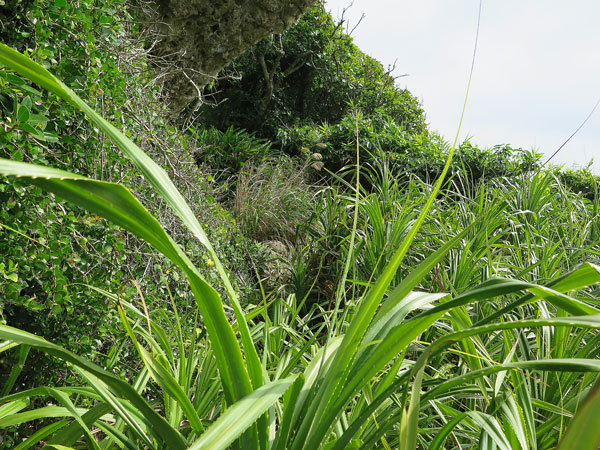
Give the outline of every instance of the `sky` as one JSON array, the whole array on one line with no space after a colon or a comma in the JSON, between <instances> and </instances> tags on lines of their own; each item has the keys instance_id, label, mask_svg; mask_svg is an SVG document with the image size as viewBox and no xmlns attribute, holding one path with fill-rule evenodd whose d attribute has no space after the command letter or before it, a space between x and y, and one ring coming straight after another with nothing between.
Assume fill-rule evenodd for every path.
<instances>
[{"instance_id":1,"label":"sky","mask_svg":"<svg viewBox=\"0 0 600 450\"><path fill-rule=\"evenodd\" d=\"M498 144L507 144L514 148L534 149L549 156L582 124L600 97L600 0L483 0L478 44L472 83L459 141L467 139L481 148L488 148ZM348 29L352 29L364 17L352 33L355 42L361 50L379 60L386 67L396 62L395 74L399 87L408 89L422 102L429 128L438 132L452 143L456 135L468 81L476 36L479 0L353 0L327 0L326 6L335 18L339 18L344 8L349 7L344 15ZM582 168L594 159L592 170L600 175L600 106L587 123L551 161L571 168Z\"/></svg>"}]
</instances>

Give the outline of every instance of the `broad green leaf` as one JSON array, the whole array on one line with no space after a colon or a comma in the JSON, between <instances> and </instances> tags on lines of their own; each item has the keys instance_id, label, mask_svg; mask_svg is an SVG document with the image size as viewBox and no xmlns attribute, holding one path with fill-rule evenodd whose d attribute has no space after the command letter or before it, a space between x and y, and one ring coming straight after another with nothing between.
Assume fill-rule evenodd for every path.
<instances>
[{"instance_id":1,"label":"broad green leaf","mask_svg":"<svg viewBox=\"0 0 600 450\"><path fill-rule=\"evenodd\" d=\"M562 293L583 288L600 282L600 270L598 266L590 263L583 263L573 271L554 280L548 283L547 286L555 291ZM519 300L508 305L498 311L483 319L475 325L482 325L489 323L510 312L516 308L531 302L535 299L531 293L524 296Z\"/></svg>"},{"instance_id":2,"label":"broad green leaf","mask_svg":"<svg viewBox=\"0 0 600 450\"><path fill-rule=\"evenodd\" d=\"M30 402L28 398L23 398L25 399L20 399L8 402L0 405L0 421L6 417L11 416L28 407Z\"/></svg>"},{"instance_id":3,"label":"broad green leaf","mask_svg":"<svg viewBox=\"0 0 600 450\"><path fill-rule=\"evenodd\" d=\"M68 420L62 420L43 427L39 429L25 440L17 445L13 450L26 450L31 448L35 446L45 438L53 434L57 431L64 427L68 424Z\"/></svg>"},{"instance_id":4,"label":"broad green leaf","mask_svg":"<svg viewBox=\"0 0 600 450\"><path fill-rule=\"evenodd\" d=\"M463 413L456 416L442 427L436 434L433 439L429 445L429 450L440 450L444 448L443 447L445 440L448 436L459 423L467 417L467 413Z\"/></svg>"},{"instance_id":5,"label":"broad green leaf","mask_svg":"<svg viewBox=\"0 0 600 450\"><path fill-rule=\"evenodd\" d=\"M26 346L20 346L18 353L18 359L16 363L12 367L9 375L4 384L3 389L1 395L4 396L8 394L12 389L20 374L24 368L25 362L29 353L30 347Z\"/></svg>"},{"instance_id":6,"label":"broad green leaf","mask_svg":"<svg viewBox=\"0 0 600 450\"><path fill-rule=\"evenodd\" d=\"M384 404L389 397L400 390L403 385L407 382L409 372L404 372L404 374L400 375L394 382L373 399L371 403L361 411L360 415L354 419L354 420L344 432L342 436L337 440L331 450L344 450L347 444L351 442L352 438L380 406Z\"/></svg>"},{"instance_id":7,"label":"broad green leaf","mask_svg":"<svg viewBox=\"0 0 600 450\"><path fill-rule=\"evenodd\" d=\"M67 417L72 417L72 413L66 408L58 406L47 406L19 413L8 415L0 419L0 429L6 428L35 420L48 418ZM85 413L85 409L80 408L76 411L80 414Z\"/></svg>"},{"instance_id":8,"label":"broad green leaf","mask_svg":"<svg viewBox=\"0 0 600 450\"><path fill-rule=\"evenodd\" d=\"M411 450L416 449L417 444L418 424L418 420L420 409L421 388L424 372L424 368L421 368L416 375L413 384L408 411L402 421L402 431L400 435L400 450Z\"/></svg>"},{"instance_id":9,"label":"broad green leaf","mask_svg":"<svg viewBox=\"0 0 600 450\"><path fill-rule=\"evenodd\" d=\"M303 387L305 379L303 374L300 374L289 389L288 389L284 395L283 402L284 409L283 410L282 420L277 433L277 436L273 444L272 450L285 450L285 447L289 441L289 437L292 430L291 428L294 411L296 408L297 401Z\"/></svg>"},{"instance_id":10,"label":"broad green leaf","mask_svg":"<svg viewBox=\"0 0 600 450\"><path fill-rule=\"evenodd\" d=\"M387 302L384 306L389 307L384 314L378 313L365 335L362 345L364 346L369 343L383 338L387 332L395 326L401 324L409 313L418 309L423 309L433 303L450 296L444 293L430 293L414 291L406 295L391 308ZM357 359L361 352L368 351L369 347L364 347L358 352Z\"/></svg>"},{"instance_id":11,"label":"broad green leaf","mask_svg":"<svg viewBox=\"0 0 600 450\"><path fill-rule=\"evenodd\" d=\"M20 104L17 109L17 121L20 123L26 123L29 119L30 115L30 111L28 107L24 104Z\"/></svg>"},{"instance_id":12,"label":"broad green leaf","mask_svg":"<svg viewBox=\"0 0 600 450\"><path fill-rule=\"evenodd\" d=\"M375 349L369 356L356 365L351 372L352 376L347 379L343 389L336 398L330 399L327 409L320 419L324 427L326 423L332 423L338 413L351 398L355 396L365 384L371 380L390 361L416 338L420 334L431 326L442 314L421 318L406 322L394 327L387 333L385 338L379 342L373 343Z\"/></svg>"},{"instance_id":13,"label":"broad green leaf","mask_svg":"<svg viewBox=\"0 0 600 450\"><path fill-rule=\"evenodd\" d=\"M529 448L523 422L521 419L521 413L513 395L509 392L507 392L507 399L501 404L501 409L506 422L510 427L516 436L517 441L520 448L525 449ZM514 448L517 445L513 445Z\"/></svg>"},{"instance_id":14,"label":"broad green leaf","mask_svg":"<svg viewBox=\"0 0 600 450\"><path fill-rule=\"evenodd\" d=\"M83 434L82 428L78 422L74 422L55 433L53 432L53 437L47 442L51 444L55 443L56 444L60 443L64 445L73 445ZM86 412L81 418L86 427L90 427L94 424L98 424L96 421L112 410L109 405L105 403L99 403Z\"/></svg>"},{"instance_id":15,"label":"broad green leaf","mask_svg":"<svg viewBox=\"0 0 600 450\"><path fill-rule=\"evenodd\" d=\"M512 450L510 444L507 440L500 426L494 417L477 411L470 411L466 414L491 438L495 445L489 447L492 448L496 448L496 446L501 450Z\"/></svg>"},{"instance_id":16,"label":"broad green leaf","mask_svg":"<svg viewBox=\"0 0 600 450\"><path fill-rule=\"evenodd\" d=\"M533 295L527 298L533 300L535 296L542 298L562 309L574 315L593 314L599 313L600 311L580 301L564 295L547 287L528 282L503 278L493 278L482 283L478 286L467 291L456 297L452 300L423 313L421 315L433 314L439 311L447 310L451 310L457 307L482 300L491 300L496 297L509 294L523 290L530 290ZM512 304L504 309L509 311L524 303L520 301ZM588 277L589 285L597 282L596 277ZM486 320L479 323L487 323L490 321Z\"/></svg>"},{"instance_id":17,"label":"broad green leaf","mask_svg":"<svg viewBox=\"0 0 600 450\"><path fill-rule=\"evenodd\" d=\"M494 385L494 397L498 396L501 390L505 378L507 374L506 372L500 372L497 376ZM515 342L511 349L508 353L506 357L503 362L508 364L512 360L516 350L518 342Z\"/></svg>"},{"instance_id":18,"label":"broad green leaf","mask_svg":"<svg viewBox=\"0 0 600 450\"><path fill-rule=\"evenodd\" d=\"M377 313L369 330L370 333L376 332L381 325L376 325L379 323L384 323L384 317L391 313L394 308L400 303L404 304L410 302L407 298L411 292L447 254L452 248L456 246L479 221L476 220L458 234L448 241L437 250L420 263L402 281L398 286L394 288Z\"/></svg>"},{"instance_id":19,"label":"broad green leaf","mask_svg":"<svg viewBox=\"0 0 600 450\"><path fill-rule=\"evenodd\" d=\"M100 450L97 443L89 428L88 424L82 419L82 416L70 399L68 395L61 391L57 389L51 388L46 388L49 394L51 395L70 412L75 419L76 423L80 425L81 429L85 435L88 439L88 444L92 446L96 450ZM89 410L85 411L84 415L90 412Z\"/></svg>"},{"instance_id":20,"label":"broad green leaf","mask_svg":"<svg viewBox=\"0 0 600 450\"><path fill-rule=\"evenodd\" d=\"M267 384L256 390L246 397L232 405L212 424L202 436L189 447L189 450L218 450L225 449L241 435L243 431L252 425L267 409L273 405L295 381L295 377L288 377L288 378L280 380Z\"/></svg>"},{"instance_id":21,"label":"broad green leaf","mask_svg":"<svg viewBox=\"0 0 600 450\"><path fill-rule=\"evenodd\" d=\"M543 371L588 372L600 372L600 360L578 359L549 359L551 360L526 361L503 364L488 367L457 376L445 382L441 383L423 395L422 402L442 396L451 389L472 380L508 369L534 370Z\"/></svg>"}]
</instances>

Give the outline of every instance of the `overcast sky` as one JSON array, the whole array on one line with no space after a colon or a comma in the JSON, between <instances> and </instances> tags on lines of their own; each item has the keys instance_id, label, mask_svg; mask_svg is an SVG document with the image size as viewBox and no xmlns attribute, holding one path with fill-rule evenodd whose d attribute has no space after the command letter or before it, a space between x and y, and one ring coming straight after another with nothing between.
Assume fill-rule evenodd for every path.
<instances>
[{"instance_id":1,"label":"overcast sky","mask_svg":"<svg viewBox=\"0 0 600 450\"><path fill-rule=\"evenodd\" d=\"M460 140L470 137L472 143L485 148L501 143L528 149L534 148L547 155L553 153L585 119L600 97L600 0L483 0L479 40L471 91ZM456 133L467 84L476 32L479 0L356 0L344 16L352 29L364 13L364 18L353 34L356 43L361 49L387 66L397 61L395 75L408 74L396 81L400 87L408 89L422 101L431 130L437 130L452 143ZM594 157L593 171L600 174L600 106L584 127L551 162L574 167L584 166ZM327 6L336 19L350 0L327 0Z\"/></svg>"}]
</instances>

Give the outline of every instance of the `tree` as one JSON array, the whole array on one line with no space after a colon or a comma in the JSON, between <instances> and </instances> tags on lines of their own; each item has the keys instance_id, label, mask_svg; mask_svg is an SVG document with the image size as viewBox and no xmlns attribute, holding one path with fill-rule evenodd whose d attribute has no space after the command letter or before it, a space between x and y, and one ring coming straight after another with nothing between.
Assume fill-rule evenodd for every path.
<instances>
[{"instance_id":1,"label":"tree","mask_svg":"<svg viewBox=\"0 0 600 450\"><path fill-rule=\"evenodd\" d=\"M353 42L352 38L343 31L343 22L336 23L320 5L309 10L295 26L281 34L274 34L262 40L250 50L234 60L225 70L226 76L217 81L208 92L217 106L205 105L201 107L200 116L202 123L224 129L232 126L256 132L263 137L274 137L278 128L310 123L337 123L347 114L351 102L367 115L383 111L408 131L419 132L425 129L424 114L416 98L406 90L399 89L390 73L376 60L362 52Z\"/></svg>"}]
</instances>

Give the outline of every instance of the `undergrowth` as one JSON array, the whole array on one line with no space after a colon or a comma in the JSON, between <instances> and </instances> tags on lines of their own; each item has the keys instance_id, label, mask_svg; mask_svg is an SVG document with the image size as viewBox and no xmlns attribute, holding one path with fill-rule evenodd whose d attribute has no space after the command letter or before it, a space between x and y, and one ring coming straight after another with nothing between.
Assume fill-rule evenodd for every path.
<instances>
[{"instance_id":1,"label":"undergrowth","mask_svg":"<svg viewBox=\"0 0 600 450\"><path fill-rule=\"evenodd\" d=\"M4 2L14 27L2 27L2 39L28 55L23 56L2 45L1 89L3 202L0 280L2 292L0 425L4 448L31 448L41 442L65 448L250 448L260 449L429 448L593 448L598 439L597 427L584 425L597 418L599 299L600 212L596 178L588 173L541 169L537 154L503 146L485 151L464 143L455 152L437 134L407 129L377 108L367 115L343 110L337 122L281 127L277 139L269 142L243 130L206 128L180 130L168 122L158 89L151 82L143 43L134 39L136 28L126 8L120 22L114 18L118 2ZM72 106L85 112L87 120L73 114ZM64 84L43 69L51 67Z\"/></svg>"}]
</instances>

